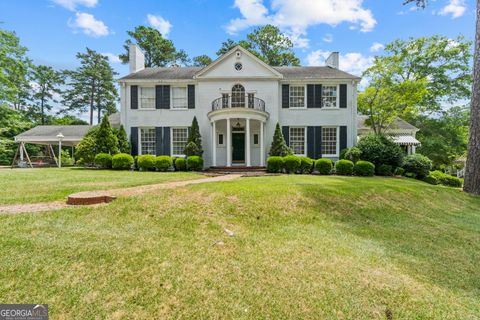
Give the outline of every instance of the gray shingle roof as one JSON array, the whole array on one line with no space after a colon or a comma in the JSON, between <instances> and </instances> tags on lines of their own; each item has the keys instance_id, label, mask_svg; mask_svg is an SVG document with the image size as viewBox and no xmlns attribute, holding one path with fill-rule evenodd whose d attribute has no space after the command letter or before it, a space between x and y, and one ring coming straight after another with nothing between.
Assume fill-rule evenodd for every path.
<instances>
[{"instance_id":1,"label":"gray shingle roof","mask_svg":"<svg viewBox=\"0 0 480 320\"><path fill-rule=\"evenodd\" d=\"M186 80L193 79L194 75L202 69L202 67L158 67L154 68L147 68L142 70L135 73L130 74L120 79L121 80L135 79L136 80L140 79L153 80Z\"/></svg>"},{"instance_id":2,"label":"gray shingle roof","mask_svg":"<svg viewBox=\"0 0 480 320\"><path fill-rule=\"evenodd\" d=\"M28 143L43 143L43 144L51 142L53 144L59 141L56 136L60 133L64 136L63 140L65 145L70 145L78 143L88 132L93 126L87 125L41 125L35 127L20 134L15 137L15 140L20 142L21 141Z\"/></svg>"},{"instance_id":3,"label":"gray shingle roof","mask_svg":"<svg viewBox=\"0 0 480 320\"><path fill-rule=\"evenodd\" d=\"M360 77L355 76L348 73L335 68L330 67L326 66L306 66L294 67L288 66L290 67L272 67L277 71L283 75L285 79L289 80L290 79L348 79L360 79Z\"/></svg>"},{"instance_id":4,"label":"gray shingle roof","mask_svg":"<svg viewBox=\"0 0 480 320\"><path fill-rule=\"evenodd\" d=\"M414 126L402 119L398 117L397 116L393 123L389 126L389 129L393 130L397 129L398 130L418 130L418 128ZM357 118L357 129L360 130L367 130L372 129L367 125L365 123L365 122L368 117L369 116L362 115L358 115Z\"/></svg>"}]
</instances>

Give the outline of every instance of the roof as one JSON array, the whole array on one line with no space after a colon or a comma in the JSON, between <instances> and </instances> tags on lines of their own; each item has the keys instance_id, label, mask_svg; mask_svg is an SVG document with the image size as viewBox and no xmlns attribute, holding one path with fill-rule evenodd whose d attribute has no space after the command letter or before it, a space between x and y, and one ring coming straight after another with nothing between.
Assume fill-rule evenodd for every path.
<instances>
[{"instance_id":1,"label":"roof","mask_svg":"<svg viewBox=\"0 0 480 320\"><path fill-rule=\"evenodd\" d=\"M121 78L120 80L140 80L138 79L145 80L192 80L197 72L203 69L203 67L156 67L154 68L146 68L135 73L133 73Z\"/></svg>"},{"instance_id":2,"label":"roof","mask_svg":"<svg viewBox=\"0 0 480 320\"><path fill-rule=\"evenodd\" d=\"M93 126L87 125L41 125L35 127L16 136L15 139L16 142L22 142L38 144L57 144L58 140L57 136L60 132L64 137L61 142L67 146L75 145L79 143L92 127Z\"/></svg>"},{"instance_id":3,"label":"roof","mask_svg":"<svg viewBox=\"0 0 480 320\"><path fill-rule=\"evenodd\" d=\"M392 136L393 141L397 144L400 145L419 145L421 144L417 139L410 135L398 135L396 136Z\"/></svg>"},{"instance_id":4,"label":"roof","mask_svg":"<svg viewBox=\"0 0 480 320\"><path fill-rule=\"evenodd\" d=\"M418 131L419 129L402 119L398 117L396 117L392 124L389 127L390 130L405 130ZM360 130L371 130L370 126L366 125L365 121L367 120L368 116L362 115L358 115L357 118L357 129Z\"/></svg>"},{"instance_id":5,"label":"roof","mask_svg":"<svg viewBox=\"0 0 480 320\"><path fill-rule=\"evenodd\" d=\"M361 78L335 68L327 66L286 66L282 67L272 67L284 76L284 79L290 80L313 79L345 79L360 80Z\"/></svg>"}]
</instances>

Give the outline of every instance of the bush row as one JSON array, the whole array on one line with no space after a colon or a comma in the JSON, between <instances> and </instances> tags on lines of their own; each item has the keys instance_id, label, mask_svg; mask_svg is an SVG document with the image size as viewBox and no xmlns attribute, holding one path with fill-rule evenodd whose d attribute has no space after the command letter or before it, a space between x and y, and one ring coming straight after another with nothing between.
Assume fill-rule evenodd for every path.
<instances>
[{"instance_id":1,"label":"bush row","mask_svg":"<svg viewBox=\"0 0 480 320\"><path fill-rule=\"evenodd\" d=\"M184 171L188 170L195 171L201 171L203 168L203 159L198 156L190 156L186 158L173 157L162 155L163 156L144 155L133 157L131 155L124 153L120 153L113 156L106 153L100 153L95 156L94 165L100 169L107 169L126 170L137 169L143 171L159 171L163 172L168 171Z\"/></svg>"},{"instance_id":2,"label":"bush row","mask_svg":"<svg viewBox=\"0 0 480 320\"><path fill-rule=\"evenodd\" d=\"M462 180L458 178L442 172L437 170L429 173L429 175L423 179L426 182L435 185L441 184L442 185L459 188L462 187Z\"/></svg>"}]
</instances>

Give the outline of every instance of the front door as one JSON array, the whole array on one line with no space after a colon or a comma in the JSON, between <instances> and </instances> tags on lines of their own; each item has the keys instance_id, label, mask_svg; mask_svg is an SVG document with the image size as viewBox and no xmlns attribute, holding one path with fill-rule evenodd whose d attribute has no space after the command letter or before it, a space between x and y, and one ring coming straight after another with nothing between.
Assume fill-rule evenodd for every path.
<instances>
[{"instance_id":1,"label":"front door","mask_svg":"<svg viewBox=\"0 0 480 320\"><path fill-rule=\"evenodd\" d=\"M232 161L235 162L244 162L245 160L245 134L244 132L240 133L234 132L232 134Z\"/></svg>"}]
</instances>

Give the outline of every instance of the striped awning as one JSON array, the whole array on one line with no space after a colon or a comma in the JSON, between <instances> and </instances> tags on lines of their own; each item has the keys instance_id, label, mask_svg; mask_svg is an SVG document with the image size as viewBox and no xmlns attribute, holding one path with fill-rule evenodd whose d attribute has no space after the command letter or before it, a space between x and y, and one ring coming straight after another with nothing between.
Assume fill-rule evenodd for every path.
<instances>
[{"instance_id":1,"label":"striped awning","mask_svg":"<svg viewBox=\"0 0 480 320\"><path fill-rule=\"evenodd\" d=\"M416 146L421 144L416 138L410 135L400 135L396 136L392 136L393 141L397 144L400 145L414 145Z\"/></svg>"}]
</instances>

